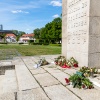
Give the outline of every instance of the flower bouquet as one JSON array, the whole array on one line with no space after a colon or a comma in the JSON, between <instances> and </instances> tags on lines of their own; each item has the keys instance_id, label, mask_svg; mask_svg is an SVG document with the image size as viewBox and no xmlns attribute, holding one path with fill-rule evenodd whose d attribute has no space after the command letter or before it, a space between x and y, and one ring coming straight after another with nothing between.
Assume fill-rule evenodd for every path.
<instances>
[{"instance_id":1,"label":"flower bouquet","mask_svg":"<svg viewBox=\"0 0 100 100\"><path fill-rule=\"evenodd\" d=\"M65 60L67 59L63 56L57 56L59 57L54 59L56 60L54 60L55 64L63 68L69 68L74 67L78 67L78 62L72 57L71 56L70 60Z\"/></svg>"},{"instance_id":2,"label":"flower bouquet","mask_svg":"<svg viewBox=\"0 0 100 100\"><path fill-rule=\"evenodd\" d=\"M78 67L78 62L72 57L71 56L70 61L73 67Z\"/></svg>"},{"instance_id":3,"label":"flower bouquet","mask_svg":"<svg viewBox=\"0 0 100 100\"><path fill-rule=\"evenodd\" d=\"M56 57L54 61L56 65L63 66L66 62L66 58L63 56L59 56L57 59Z\"/></svg>"},{"instance_id":4,"label":"flower bouquet","mask_svg":"<svg viewBox=\"0 0 100 100\"><path fill-rule=\"evenodd\" d=\"M78 73L79 74L75 73L77 74L73 74L73 75L68 78L70 79L65 78L66 83L69 85L72 85L74 87L72 88L77 88L82 89L80 88L86 89L90 89L94 88L92 82L90 82L90 80ZM72 84L70 84L70 83L71 83Z\"/></svg>"},{"instance_id":5,"label":"flower bouquet","mask_svg":"<svg viewBox=\"0 0 100 100\"><path fill-rule=\"evenodd\" d=\"M58 56L57 59L56 57L54 61L57 66L58 64L58 62L61 58L61 56Z\"/></svg>"},{"instance_id":6,"label":"flower bouquet","mask_svg":"<svg viewBox=\"0 0 100 100\"><path fill-rule=\"evenodd\" d=\"M78 71L82 72L85 77L93 77L95 76L93 75L98 73L98 70L95 68L84 67L86 66L83 67Z\"/></svg>"},{"instance_id":7,"label":"flower bouquet","mask_svg":"<svg viewBox=\"0 0 100 100\"><path fill-rule=\"evenodd\" d=\"M45 58L42 58L41 61L41 66L48 65L49 64L48 60L47 62Z\"/></svg>"}]
</instances>

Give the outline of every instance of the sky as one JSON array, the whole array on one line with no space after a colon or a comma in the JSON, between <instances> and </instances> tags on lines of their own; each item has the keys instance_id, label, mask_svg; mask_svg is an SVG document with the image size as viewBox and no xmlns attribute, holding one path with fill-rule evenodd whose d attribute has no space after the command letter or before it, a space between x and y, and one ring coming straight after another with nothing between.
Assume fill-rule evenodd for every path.
<instances>
[{"instance_id":1,"label":"sky","mask_svg":"<svg viewBox=\"0 0 100 100\"><path fill-rule=\"evenodd\" d=\"M41 28L45 26L46 24L50 22L55 18L60 17L60 16L62 12L62 0L0 0L0 24L4 25L3 26L3 30L14 30L23 31L29 34L29 33L33 33L33 30L37 28Z\"/></svg>"}]
</instances>

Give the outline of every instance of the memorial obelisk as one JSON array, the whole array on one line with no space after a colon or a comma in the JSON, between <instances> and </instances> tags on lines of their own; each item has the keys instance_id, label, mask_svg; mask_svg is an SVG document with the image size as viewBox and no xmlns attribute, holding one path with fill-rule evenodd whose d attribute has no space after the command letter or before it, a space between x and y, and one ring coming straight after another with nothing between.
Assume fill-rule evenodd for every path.
<instances>
[{"instance_id":1,"label":"memorial obelisk","mask_svg":"<svg viewBox=\"0 0 100 100\"><path fill-rule=\"evenodd\" d=\"M100 0L62 0L62 34L62 55L66 56L67 59L71 58L69 57L73 57L79 62L79 66L83 66L94 67L100 68L100 10L99 12L100 6Z\"/></svg>"}]
</instances>

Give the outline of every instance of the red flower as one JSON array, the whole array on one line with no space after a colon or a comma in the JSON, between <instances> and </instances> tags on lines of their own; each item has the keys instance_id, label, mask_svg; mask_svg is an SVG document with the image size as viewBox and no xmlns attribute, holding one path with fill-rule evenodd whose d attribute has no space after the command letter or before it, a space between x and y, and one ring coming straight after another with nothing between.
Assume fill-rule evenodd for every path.
<instances>
[{"instance_id":1,"label":"red flower","mask_svg":"<svg viewBox=\"0 0 100 100\"><path fill-rule=\"evenodd\" d=\"M85 85L82 85L82 88L85 88Z\"/></svg>"},{"instance_id":2,"label":"red flower","mask_svg":"<svg viewBox=\"0 0 100 100\"><path fill-rule=\"evenodd\" d=\"M72 66L68 66L67 64L67 68L70 68Z\"/></svg>"},{"instance_id":3,"label":"red flower","mask_svg":"<svg viewBox=\"0 0 100 100\"><path fill-rule=\"evenodd\" d=\"M67 65L65 64L61 67L63 68L67 68Z\"/></svg>"},{"instance_id":4,"label":"red flower","mask_svg":"<svg viewBox=\"0 0 100 100\"><path fill-rule=\"evenodd\" d=\"M72 66L77 67L78 67L78 64L75 64Z\"/></svg>"},{"instance_id":5,"label":"red flower","mask_svg":"<svg viewBox=\"0 0 100 100\"><path fill-rule=\"evenodd\" d=\"M64 68L69 68L71 67L65 64L61 67Z\"/></svg>"},{"instance_id":6,"label":"red flower","mask_svg":"<svg viewBox=\"0 0 100 100\"><path fill-rule=\"evenodd\" d=\"M70 80L66 78L65 79L66 83L69 84Z\"/></svg>"}]
</instances>

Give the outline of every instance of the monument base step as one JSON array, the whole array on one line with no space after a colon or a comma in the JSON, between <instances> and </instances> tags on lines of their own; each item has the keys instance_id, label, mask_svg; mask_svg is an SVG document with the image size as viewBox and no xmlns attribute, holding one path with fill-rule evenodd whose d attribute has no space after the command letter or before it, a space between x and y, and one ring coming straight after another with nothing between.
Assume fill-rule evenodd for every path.
<instances>
[{"instance_id":1,"label":"monument base step","mask_svg":"<svg viewBox=\"0 0 100 100\"><path fill-rule=\"evenodd\" d=\"M5 73L3 83L3 92L2 90L3 93L12 92L16 92L17 90L17 85L16 74L15 70L6 70Z\"/></svg>"}]
</instances>

